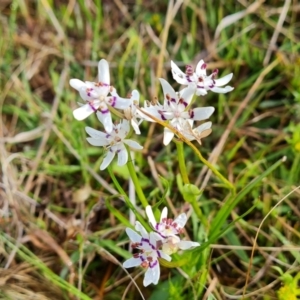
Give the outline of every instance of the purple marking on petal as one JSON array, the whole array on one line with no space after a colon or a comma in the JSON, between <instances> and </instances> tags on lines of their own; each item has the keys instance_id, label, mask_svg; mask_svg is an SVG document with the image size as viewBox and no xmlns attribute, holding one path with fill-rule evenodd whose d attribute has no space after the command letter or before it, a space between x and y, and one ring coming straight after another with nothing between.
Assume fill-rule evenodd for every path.
<instances>
[{"instance_id":1,"label":"purple marking on petal","mask_svg":"<svg viewBox=\"0 0 300 300\"><path fill-rule=\"evenodd\" d=\"M209 84L209 88L213 88L214 86L214 84L210 85Z\"/></svg>"},{"instance_id":2,"label":"purple marking on petal","mask_svg":"<svg viewBox=\"0 0 300 300\"><path fill-rule=\"evenodd\" d=\"M201 69L206 69L207 66L204 62L201 66Z\"/></svg>"},{"instance_id":3,"label":"purple marking on petal","mask_svg":"<svg viewBox=\"0 0 300 300\"><path fill-rule=\"evenodd\" d=\"M109 109L103 109L105 110L100 110L100 112L104 114L109 113Z\"/></svg>"},{"instance_id":4,"label":"purple marking on petal","mask_svg":"<svg viewBox=\"0 0 300 300\"><path fill-rule=\"evenodd\" d=\"M175 98L171 98L171 102L172 102L176 103L176 99Z\"/></svg>"},{"instance_id":5,"label":"purple marking on petal","mask_svg":"<svg viewBox=\"0 0 300 300\"><path fill-rule=\"evenodd\" d=\"M156 251L159 258L160 257L161 259L161 256L160 251Z\"/></svg>"},{"instance_id":6,"label":"purple marking on petal","mask_svg":"<svg viewBox=\"0 0 300 300\"><path fill-rule=\"evenodd\" d=\"M163 111L158 111L161 116L161 119L165 121L166 119L163 114Z\"/></svg>"},{"instance_id":7,"label":"purple marking on petal","mask_svg":"<svg viewBox=\"0 0 300 300\"><path fill-rule=\"evenodd\" d=\"M192 79L191 81L190 76L186 76L186 78L188 82L192 82Z\"/></svg>"},{"instance_id":8,"label":"purple marking on petal","mask_svg":"<svg viewBox=\"0 0 300 300\"><path fill-rule=\"evenodd\" d=\"M150 268L154 268L158 263L157 259L153 264L149 263Z\"/></svg>"},{"instance_id":9,"label":"purple marking on petal","mask_svg":"<svg viewBox=\"0 0 300 300\"><path fill-rule=\"evenodd\" d=\"M168 237L159 232L157 232L162 238L165 238Z\"/></svg>"},{"instance_id":10,"label":"purple marking on petal","mask_svg":"<svg viewBox=\"0 0 300 300\"><path fill-rule=\"evenodd\" d=\"M112 135L108 134L104 137L108 138Z\"/></svg>"},{"instance_id":11,"label":"purple marking on petal","mask_svg":"<svg viewBox=\"0 0 300 300\"><path fill-rule=\"evenodd\" d=\"M159 228L159 223L156 223L155 228L157 231Z\"/></svg>"},{"instance_id":12,"label":"purple marking on petal","mask_svg":"<svg viewBox=\"0 0 300 300\"><path fill-rule=\"evenodd\" d=\"M205 86L201 86L197 85L197 88L203 89L204 87Z\"/></svg>"},{"instance_id":13,"label":"purple marking on petal","mask_svg":"<svg viewBox=\"0 0 300 300\"><path fill-rule=\"evenodd\" d=\"M141 240L142 242L146 242L150 244L150 240L145 238L142 238Z\"/></svg>"},{"instance_id":14,"label":"purple marking on petal","mask_svg":"<svg viewBox=\"0 0 300 300\"><path fill-rule=\"evenodd\" d=\"M186 101L182 98L180 98L178 102L179 104L183 104L186 108L188 104L189 103L185 102Z\"/></svg>"},{"instance_id":15,"label":"purple marking on petal","mask_svg":"<svg viewBox=\"0 0 300 300\"><path fill-rule=\"evenodd\" d=\"M89 103L88 101L89 106L91 107L94 112L98 111L97 110L90 101Z\"/></svg>"},{"instance_id":16,"label":"purple marking on petal","mask_svg":"<svg viewBox=\"0 0 300 300\"><path fill-rule=\"evenodd\" d=\"M145 261L145 259L142 255L138 257L142 260L140 261Z\"/></svg>"},{"instance_id":17,"label":"purple marking on petal","mask_svg":"<svg viewBox=\"0 0 300 300\"><path fill-rule=\"evenodd\" d=\"M111 104L112 107L114 107L116 103L117 99L117 97L115 96L113 96L112 99L113 100Z\"/></svg>"}]
</instances>

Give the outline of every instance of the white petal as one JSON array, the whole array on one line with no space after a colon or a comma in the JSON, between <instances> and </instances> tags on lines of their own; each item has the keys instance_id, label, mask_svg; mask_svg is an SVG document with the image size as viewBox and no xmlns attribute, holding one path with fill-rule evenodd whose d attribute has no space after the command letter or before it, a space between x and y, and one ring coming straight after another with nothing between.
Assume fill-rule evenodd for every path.
<instances>
[{"instance_id":1,"label":"white petal","mask_svg":"<svg viewBox=\"0 0 300 300\"><path fill-rule=\"evenodd\" d=\"M153 246L157 249L157 243L158 239L157 234L156 232L150 232L149 235L150 244ZM161 240L160 238L159 240Z\"/></svg>"},{"instance_id":2,"label":"white petal","mask_svg":"<svg viewBox=\"0 0 300 300\"><path fill-rule=\"evenodd\" d=\"M174 80L181 84L185 85L190 83L186 80L186 74L182 72L178 66L172 61L171 62L171 69Z\"/></svg>"},{"instance_id":3,"label":"white petal","mask_svg":"<svg viewBox=\"0 0 300 300\"><path fill-rule=\"evenodd\" d=\"M172 102L177 103L178 99L178 97L175 91L172 87L165 79L159 78L160 82L162 86L163 91L165 98L164 102L167 103L167 94L170 99L168 99Z\"/></svg>"},{"instance_id":4,"label":"white petal","mask_svg":"<svg viewBox=\"0 0 300 300\"><path fill-rule=\"evenodd\" d=\"M98 120L102 123L104 127L106 132L108 133L112 132L113 128L113 126L111 114L109 110L104 108L97 112L97 114Z\"/></svg>"},{"instance_id":5,"label":"white petal","mask_svg":"<svg viewBox=\"0 0 300 300\"><path fill-rule=\"evenodd\" d=\"M94 138L101 139L105 139L109 138L109 135L108 134L94 129L90 127L85 127L86 132L92 137Z\"/></svg>"},{"instance_id":6,"label":"white petal","mask_svg":"<svg viewBox=\"0 0 300 300\"><path fill-rule=\"evenodd\" d=\"M135 258L133 257L129 259L124 262L123 265L124 268L129 268L139 266L141 263L141 259L139 258Z\"/></svg>"},{"instance_id":7,"label":"white petal","mask_svg":"<svg viewBox=\"0 0 300 300\"><path fill-rule=\"evenodd\" d=\"M201 95L199 96L203 96L207 94L207 91L203 88L198 88L197 86L196 94L197 96Z\"/></svg>"},{"instance_id":8,"label":"white petal","mask_svg":"<svg viewBox=\"0 0 300 300\"><path fill-rule=\"evenodd\" d=\"M197 108L193 109L193 111L194 115L192 119L200 121L201 120L208 119L212 114L215 110L215 108L213 107L200 107L202 108Z\"/></svg>"},{"instance_id":9,"label":"white petal","mask_svg":"<svg viewBox=\"0 0 300 300\"><path fill-rule=\"evenodd\" d=\"M199 246L201 245L197 242L187 241L180 241L178 244L179 249L184 250L190 249L190 248Z\"/></svg>"},{"instance_id":10,"label":"white petal","mask_svg":"<svg viewBox=\"0 0 300 300\"><path fill-rule=\"evenodd\" d=\"M197 127L192 131L200 133L203 131L211 128L212 124L212 122L206 122Z\"/></svg>"},{"instance_id":11,"label":"white petal","mask_svg":"<svg viewBox=\"0 0 300 300\"><path fill-rule=\"evenodd\" d=\"M212 92L218 93L222 93L224 94L229 92L233 90L234 88L230 86L227 86L223 88L217 87L216 86L210 89Z\"/></svg>"},{"instance_id":12,"label":"white petal","mask_svg":"<svg viewBox=\"0 0 300 300\"><path fill-rule=\"evenodd\" d=\"M123 119L121 125L122 128L127 132L128 132L130 128L129 121L125 119Z\"/></svg>"},{"instance_id":13,"label":"white petal","mask_svg":"<svg viewBox=\"0 0 300 300\"><path fill-rule=\"evenodd\" d=\"M130 240L134 243L140 243L142 238L139 234L130 228L126 228L125 230Z\"/></svg>"},{"instance_id":14,"label":"white petal","mask_svg":"<svg viewBox=\"0 0 300 300\"><path fill-rule=\"evenodd\" d=\"M170 143L174 136L174 133L167 128L164 128L164 132L163 143L164 145L168 145Z\"/></svg>"},{"instance_id":15,"label":"white petal","mask_svg":"<svg viewBox=\"0 0 300 300\"><path fill-rule=\"evenodd\" d=\"M120 109L125 109L129 107L132 103L132 100L127 98L123 98L119 96L115 93L113 94L112 92L113 96L112 97L108 97L106 102L113 107Z\"/></svg>"},{"instance_id":16,"label":"white petal","mask_svg":"<svg viewBox=\"0 0 300 300\"><path fill-rule=\"evenodd\" d=\"M100 167L100 170L104 170L109 165L113 159L115 155L115 152L110 151L109 150L104 158L102 163Z\"/></svg>"},{"instance_id":17,"label":"white petal","mask_svg":"<svg viewBox=\"0 0 300 300\"><path fill-rule=\"evenodd\" d=\"M90 138L88 136L87 140L91 145L96 146L105 146L109 145L109 142L106 140L102 139Z\"/></svg>"},{"instance_id":18,"label":"white petal","mask_svg":"<svg viewBox=\"0 0 300 300\"><path fill-rule=\"evenodd\" d=\"M160 223L162 223L162 220L167 218L168 210L167 206L166 208L165 206L162 211L160 219Z\"/></svg>"},{"instance_id":19,"label":"white petal","mask_svg":"<svg viewBox=\"0 0 300 300\"><path fill-rule=\"evenodd\" d=\"M135 141L128 139L124 139L123 142L129 146L129 147L134 149L139 150L143 149L143 146L142 146L138 143Z\"/></svg>"},{"instance_id":20,"label":"white petal","mask_svg":"<svg viewBox=\"0 0 300 300\"><path fill-rule=\"evenodd\" d=\"M190 84L187 88L183 89L181 93L180 94L181 96L180 97L184 99L187 104L189 105L196 91L196 85L192 83L193 84Z\"/></svg>"},{"instance_id":21,"label":"white petal","mask_svg":"<svg viewBox=\"0 0 300 300\"><path fill-rule=\"evenodd\" d=\"M138 91L137 90L133 90L131 94L131 100L132 100L134 104L138 105L140 97L140 95Z\"/></svg>"},{"instance_id":22,"label":"white petal","mask_svg":"<svg viewBox=\"0 0 300 300\"><path fill-rule=\"evenodd\" d=\"M226 84L232 79L233 75L233 73L231 73L221 78L213 80L215 81L215 86L222 86Z\"/></svg>"},{"instance_id":23,"label":"white petal","mask_svg":"<svg viewBox=\"0 0 300 300\"><path fill-rule=\"evenodd\" d=\"M134 119L131 119L131 124L134 130L137 135L141 134L139 127L139 123Z\"/></svg>"},{"instance_id":24,"label":"white petal","mask_svg":"<svg viewBox=\"0 0 300 300\"><path fill-rule=\"evenodd\" d=\"M124 145L123 144L123 149L120 149L118 153L118 159L117 164L120 166L122 166L126 164L128 160L128 153Z\"/></svg>"},{"instance_id":25,"label":"white petal","mask_svg":"<svg viewBox=\"0 0 300 300\"><path fill-rule=\"evenodd\" d=\"M100 83L104 83L105 84L110 85L110 79L109 66L108 62L104 59L101 59L98 64L98 78Z\"/></svg>"},{"instance_id":26,"label":"white petal","mask_svg":"<svg viewBox=\"0 0 300 300\"><path fill-rule=\"evenodd\" d=\"M168 255L162 251L159 250L159 254L161 258L165 259L167 261L171 261L172 257L171 259L171 256Z\"/></svg>"},{"instance_id":27,"label":"white petal","mask_svg":"<svg viewBox=\"0 0 300 300\"><path fill-rule=\"evenodd\" d=\"M205 68L202 68L203 64L205 64L203 60L200 60L197 65L196 67L196 71L195 69L197 76L204 76L202 75L206 76L206 65Z\"/></svg>"},{"instance_id":28,"label":"white petal","mask_svg":"<svg viewBox=\"0 0 300 300\"><path fill-rule=\"evenodd\" d=\"M150 205L148 205L145 209L146 214L149 220L149 221L153 228L155 228L155 227L157 223L154 216L152 209Z\"/></svg>"},{"instance_id":29,"label":"white petal","mask_svg":"<svg viewBox=\"0 0 300 300\"><path fill-rule=\"evenodd\" d=\"M78 91L82 88L85 88L86 86L85 82L82 81L78 79L71 79L69 82L69 83L71 86L72 87Z\"/></svg>"},{"instance_id":30,"label":"white petal","mask_svg":"<svg viewBox=\"0 0 300 300\"><path fill-rule=\"evenodd\" d=\"M183 228L185 225L187 221L187 217L185 213L183 213L179 215L174 221L180 228Z\"/></svg>"},{"instance_id":31,"label":"white petal","mask_svg":"<svg viewBox=\"0 0 300 300\"><path fill-rule=\"evenodd\" d=\"M145 275L143 282L143 284L145 287L152 283L155 284L157 284L160 276L160 267L158 263L152 268L149 267L146 272Z\"/></svg>"},{"instance_id":32,"label":"white petal","mask_svg":"<svg viewBox=\"0 0 300 300\"><path fill-rule=\"evenodd\" d=\"M94 113L96 108L91 106L90 104L86 104L78 108L73 111L73 115L75 119L80 121L83 120L89 116Z\"/></svg>"},{"instance_id":33,"label":"white petal","mask_svg":"<svg viewBox=\"0 0 300 300\"><path fill-rule=\"evenodd\" d=\"M139 221L136 221L135 228L136 230L140 232L143 238L145 238L149 239L149 235L145 228L143 226Z\"/></svg>"}]
</instances>

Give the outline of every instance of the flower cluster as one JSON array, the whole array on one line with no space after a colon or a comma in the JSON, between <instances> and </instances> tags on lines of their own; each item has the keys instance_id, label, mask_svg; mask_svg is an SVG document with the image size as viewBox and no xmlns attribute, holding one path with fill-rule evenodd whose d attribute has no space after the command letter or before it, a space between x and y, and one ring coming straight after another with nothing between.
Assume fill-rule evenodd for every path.
<instances>
[{"instance_id":1,"label":"flower cluster","mask_svg":"<svg viewBox=\"0 0 300 300\"><path fill-rule=\"evenodd\" d=\"M194 73L192 66L186 66L186 73L182 72L174 62L171 62L171 71L175 80L186 87L177 93L167 81L161 78L159 79L163 90L164 96L163 104L145 101L143 107L139 106L139 95L138 91L134 90L129 98L123 98L119 96L116 90L110 83L110 79L109 66L107 60L101 59L98 65L98 82L82 81L78 79L70 79L70 85L78 91L85 103L79 103L80 107L74 110L73 115L78 120L83 120L92 114L96 114L99 120L104 126L105 132L98 131L88 127L87 126L86 131L90 136L87 140L91 145L105 147L107 153L100 167L101 171L109 165L116 154L118 157L118 165L121 166L127 163L128 157L126 145L135 150L139 150L144 148L136 142L126 138L130 132L130 124L137 135L141 133L139 126L143 120L154 122L158 119L165 122L168 122L169 126L164 128L164 136L163 141L164 145L168 145L178 131L186 139L190 141L197 140L201 145L201 139L205 137L211 133L212 122L205 122L193 129L194 121L203 121L209 118L214 111L214 107L200 107L192 108L192 100L195 95L205 95L209 90L218 93L226 93L234 89L229 86L221 87L229 82L232 77L231 73L220 79L216 79L219 70L214 70L212 74L208 76L206 74L206 65L202 59L198 64ZM118 124L113 124L112 112L116 112L121 109L123 118Z\"/></svg>"},{"instance_id":2,"label":"flower cluster","mask_svg":"<svg viewBox=\"0 0 300 300\"><path fill-rule=\"evenodd\" d=\"M203 60L198 63L195 72L191 66L187 66L184 74L175 63L171 61L171 69L174 80L186 87L176 92L167 81L161 78L159 79L161 84L164 96L162 105L157 101L145 101L143 106L139 106L139 91L133 90L128 98L123 98L119 96L116 90L111 84L108 61L101 59L98 65L98 82L82 81L78 79L70 79L70 85L78 91L85 103L79 103L79 107L72 112L76 120L83 120L94 113L105 128L103 132L86 126L86 131L89 136L86 140L93 146L105 147L106 153L100 166L101 171L107 168L115 156L117 156L117 165L122 166L128 162L128 148L135 150L140 150L144 147L130 138L133 131L137 134L142 134L139 126L142 121L157 122L164 124L164 134L163 141L164 145L168 145L175 135L186 141L196 141L201 144L201 139L205 137L211 133L212 121L202 122L210 118L214 111L214 107L193 107L193 100L195 95L200 96L206 95L208 91L219 93L228 93L234 88L225 85L232 79L232 73L220 79L216 79L219 70L214 70L210 76L206 74L206 65ZM160 268L159 263L160 259L171 261L171 255L179 251L199 246L199 242L186 241L179 238L187 221L187 215L183 213L173 220L167 217L167 207L163 209L158 223L155 218L151 206L146 206L146 214L152 229L149 234L139 221L135 223L135 230L127 227L126 232L131 241L131 246L134 250L133 257L127 260L122 264L126 268L141 266L146 269L143 285L147 286L152 283L157 285L160 275ZM113 122L113 116L121 118L118 122ZM195 121L203 123L194 128Z\"/></svg>"},{"instance_id":3,"label":"flower cluster","mask_svg":"<svg viewBox=\"0 0 300 300\"><path fill-rule=\"evenodd\" d=\"M141 224L141 223L137 221L135 227L136 231L126 227L126 232L132 243L131 247L138 252L133 254L133 257L125 261L122 265L126 268L140 266L146 269L143 285L147 286L152 283L157 285L160 275L159 258L164 259L167 261L171 261L171 254L176 253L179 249L186 250L200 245L198 242L186 241L181 240L179 236L182 232L187 220L187 217L185 213L180 214L175 220L167 218L167 207L164 208L161 214L160 221L156 222L151 206L146 206L146 213L151 226L154 231L149 233L146 230Z\"/></svg>"}]
</instances>

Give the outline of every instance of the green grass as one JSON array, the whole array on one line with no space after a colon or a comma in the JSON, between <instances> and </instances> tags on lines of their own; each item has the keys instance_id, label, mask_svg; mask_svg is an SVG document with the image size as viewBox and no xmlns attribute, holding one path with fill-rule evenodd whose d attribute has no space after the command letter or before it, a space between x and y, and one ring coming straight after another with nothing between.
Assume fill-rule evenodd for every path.
<instances>
[{"instance_id":1,"label":"green grass","mask_svg":"<svg viewBox=\"0 0 300 300\"><path fill-rule=\"evenodd\" d=\"M282 283L287 284L282 274L290 274L294 279L299 273L300 214L299 189L289 194L300 183L300 102L299 81L300 71L298 11L295 2L290 4L282 28L276 27L285 2L263 3L253 12L225 27L215 40L215 32L222 19L246 9L240 2L187 1L172 14L168 13L168 1L99 1L31 1L5 1L0 6L1 35L0 40L0 154L1 168L0 197L0 299L45 299L142 299L141 292L145 299L241 299L243 294L245 299L275 299ZM110 61L111 81L123 98L134 88L141 93L141 102L163 96L156 77L166 78L174 88L180 88L171 76L169 60L177 61L183 70L185 64L195 65L202 58L208 64L209 72L219 67L221 77L233 71L234 76L230 84L236 89L224 95L210 93L194 100L200 106L214 106L212 134L203 140L203 145L194 144L204 157L231 185L207 171L197 153L184 143L183 151L189 182L196 186L190 202L190 191L181 179L176 145L162 146L162 126L143 122L141 126L142 135L134 138L145 147L142 153L136 153L134 160L141 189L150 205L160 204L159 209L166 205L177 213L198 207L191 215L186 228L190 239L202 243L199 248L174 255L171 263L162 262L161 279L157 286L143 287L141 268L123 270L121 263L130 256L125 227L130 226L129 211L120 194L127 193L129 173L113 164L111 169L115 176L112 180L108 170L99 171L103 152L100 148L90 146L86 140L85 126L103 130L95 115L80 123L71 114L81 99L68 83L71 78L93 81L97 74L97 63L102 57ZM141 201L141 191L137 198L137 215L145 223ZM269 45L275 31L279 33L275 45ZM273 50L269 62L264 60L270 46ZM128 273L135 279L135 286ZM149 165L148 156L154 162Z\"/></svg>"}]
</instances>

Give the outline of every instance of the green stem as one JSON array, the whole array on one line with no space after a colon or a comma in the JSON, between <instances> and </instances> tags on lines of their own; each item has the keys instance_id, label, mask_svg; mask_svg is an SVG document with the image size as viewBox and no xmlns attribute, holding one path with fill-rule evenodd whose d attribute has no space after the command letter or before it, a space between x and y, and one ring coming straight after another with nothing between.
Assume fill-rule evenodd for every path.
<instances>
[{"instance_id":1,"label":"green stem","mask_svg":"<svg viewBox=\"0 0 300 300\"><path fill-rule=\"evenodd\" d=\"M208 167L216 176L217 177L231 190L233 194L236 194L234 185L225 178L214 166L205 159L203 157L199 151L196 147L192 142L185 138L185 136L172 126L169 124L155 117L148 113L144 110L140 108L138 109L144 114L152 119L157 123L158 123L164 127L168 128L170 130L175 134L183 141L192 148L202 163Z\"/></svg>"},{"instance_id":2,"label":"green stem","mask_svg":"<svg viewBox=\"0 0 300 300\"><path fill-rule=\"evenodd\" d=\"M233 193L234 194L236 193L234 185L223 176L211 163L204 158L200 152L189 140L187 144L193 149L195 153L198 157L201 162L205 165L228 187Z\"/></svg>"},{"instance_id":3,"label":"green stem","mask_svg":"<svg viewBox=\"0 0 300 300\"><path fill-rule=\"evenodd\" d=\"M135 187L135 189L139 199L144 207L144 208L149 205L147 200L140 185L139 180L136 173L132 158L129 149L127 149L129 158L127 164L128 170Z\"/></svg>"},{"instance_id":4,"label":"green stem","mask_svg":"<svg viewBox=\"0 0 300 300\"><path fill-rule=\"evenodd\" d=\"M199 206L199 205L196 200L194 200L190 202L193 209L197 216L201 222L202 223L203 223L208 230L209 226L207 219L203 216L203 215L202 211Z\"/></svg>"},{"instance_id":5,"label":"green stem","mask_svg":"<svg viewBox=\"0 0 300 300\"><path fill-rule=\"evenodd\" d=\"M197 295L199 297L202 295L205 289L207 283L208 273L208 265L210 253L210 249L209 247L202 251L201 256L201 267L200 272L201 274L199 279Z\"/></svg>"},{"instance_id":6,"label":"green stem","mask_svg":"<svg viewBox=\"0 0 300 300\"><path fill-rule=\"evenodd\" d=\"M176 139L174 139L177 149L177 155L178 159L179 167L183 182L186 184L190 183L189 182L188 174L187 171L184 156L185 158L184 153L183 142Z\"/></svg>"},{"instance_id":7,"label":"green stem","mask_svg":"<svg viewBox=\"0 0 300 300\"><path fill-rule=\"evenodd\" d=\"M124 198L124 200L129 208L132 210L136 217L143 226L149 230L150 228L149 226L140 215L137 211L133 204L131 202L126 193L121 186L115 176L111 168L111 166L108 166L108 171L112 180L113 180L114 184L119 192Z\"/></svg>"}]
</instances>

